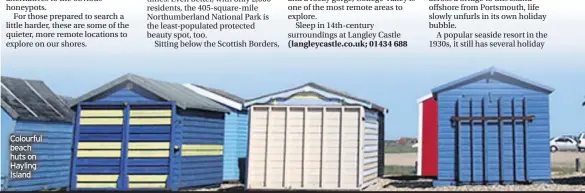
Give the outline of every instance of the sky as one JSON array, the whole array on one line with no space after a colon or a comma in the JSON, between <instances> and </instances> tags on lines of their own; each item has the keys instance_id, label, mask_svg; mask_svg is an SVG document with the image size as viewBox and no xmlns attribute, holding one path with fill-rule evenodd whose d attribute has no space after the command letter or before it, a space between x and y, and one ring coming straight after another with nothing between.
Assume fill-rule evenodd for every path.
<instances>
[{"instance_id":1,"label":"sky","mask_svg":"<svg viewBox=\"0 0 585 193\"><path fill-rule=\"evenodd\" d=\"M310 29L296 29L297 21L288 19L289 11L285 11L290 2L276 1L259 5L259 12L270 15L271 20L257 21L255 30L201 31L206 33L209 41L264 40L280 42L281 48L155 48L153 39L146 39L146 24L153 21L148 21L144 7L155 4L144 1L127 1L106 0L98 2L33 2L47 6L46 14L112 14L125 15L125 20L67 20L59 23L104 23L121 22L131 25L126 29L107 29L108 32L127 32L128 38L103 38L67 39L67 41L85 41L88 48L35 48L9 49L3 46L1 50L0 74L13 77L44 80L56 93L76 97L124 74L131 73L151 78L180 83L195 83L225 90L246 98L250 98L311 82L344 91L379 104L389 109L386 122L386 138L417 137L418 113L417 99L428 94L432 88L492 66L556 89L551 95L550 103L551 135L576 135L585 131L585 109L580 105L585 99L585 39L583 35L585 19L582 9L585 5L582 0L533 1L540 6L538 13L547 15L547 20L464 20L450 21L457 24L457 29L429 29L429 1L381 2L388 4L400 4L405 8L400 11L366 11L350 16L345 11L307 11L303 14L316 14L321 22L333 21L352 24L359 23L372 23L376 26L368 33L400 33L402 38L389 40L408 41L408 47L398 48L349 48L293 49L287 47L289 32L306 32ZM437 41L436 33L463 32L512 32L547 33L547 38L529 39L535 41L546 42L544 48L429 48L429 41ZM322 29L328 32L345 33L349 31L362 34L366 29ZM7 29L2 24L2 31L37 32L41 29ZM2 20L12 20L14 12L9 11L0 12ZM80 29L48 29L49 31L72 32ZM58 39L35 38L34 41L63 41ZM100 32L106 29L82 29L93 32ZM509 39L490 39L490 41L512 41ZM13 41L2 36L2 45L8 41ZM509 4L513 2L497 2L503 4ZM440 2L446 4L459 2Z\"/></svg>"},{"instance_id":2,"label":"sky","mask_svg":"<svg viewBox=\"0 0 585 193\"><path fill-rule=\"evenodd\" d=\"M585 80L585 65L576 63L572 58L561 55L537 54L498 54L498 58L484 54L448 56L443 54L429 55L422 57L406 54L337 55L333 54L307 54L302 57L294 57L294 55L278 54L268 56L236 54L214 57L210 56L198 58L124 55L101 57L88 56L92 60L82 57L46 56L41 59L33 57L3 57L1 71L3 76L42 80L58 94L76 97L81 95L127 73L132 73L151 78L180 83L195 83L226 90L247 99L300 85L311 81L329 87L345 91L353 95L372 101L389 109L386 122L386 139L395 139L401 137L417 137L418 113L417 99L429 93L431 89L451 81L492 66L554 88L550 101L551 135L576 135L585 131L585 109L580 105L585 99L585 89L582 84Z\"/></svg>"}]
</instances>

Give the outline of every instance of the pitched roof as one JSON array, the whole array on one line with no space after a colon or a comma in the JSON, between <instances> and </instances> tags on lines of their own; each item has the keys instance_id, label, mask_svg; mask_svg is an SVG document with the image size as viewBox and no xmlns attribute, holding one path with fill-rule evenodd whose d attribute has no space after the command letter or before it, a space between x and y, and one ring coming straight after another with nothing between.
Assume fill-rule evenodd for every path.
<instances>
[{"instance_id":1,"label":"pitched roof","mask_svg":"<svg viewBox=\"0 0 585 193\"><path fill-rule=\"evenodd\" d=\"M528 87L532 89L541 91L550 94L555 90L548 86L537 83L510 73L504 71L500 69L493 67L489 68L481 71L459 79L450 82L442 85L431 90L433 94L434 94L455 88L460 86L465 85L478 80L488 78L494 78L503 77L511 79L515 81L520 85Z\"/></svg>"},{"instance_id":2,"label":"pitched roof","mask_svg":"<svg viewBox=\"0 0 585 193\"><path fill-rule=\"evenodd\" d=\"M184 86L200 95L207 97L217 102L225 105L229 107L233 108L237 110L242 110L243 108L243 104L246 100L242 98L233 94L219 89L207 87L200 85L192 84L186 83L188 84L183 84Z\"/></svg>"},{"instance_id":3,"label":"pitched roof","mask_svg":"<svg viewBox=\"0 0 585 193\"><path fill-rule=\"evenodd\" d=\"M61 99L58 95L51 91L49 87L42 81L36 80L30 80L1 76L1 83L2 100L1 104L2 108L15 120L40 121L46 121L65 122L69 123L73 121L73 113Z\"/></svg>"},{"instance_id":4,"label":"pitched roof","mask_svg":"<svg viewBox=\"0 0 585 193\"><path fill-rule=\"evenodd\" d=\"M72 97L62 95L58 95L61 100L63 100L67 105L68 101L71 101L75 99Z\"/></svg>"},{"instance_id":5,"label":"pitched roof","mask_svg":"<svg viewBox=\"0 0 585 193\"><path fill-rule=\"evenodd\" d=\"M180 84L151 79L132 74L126 74L114 80L75 99L69 103L70 108L81 102L88 100L127 81L137 85L158 96L168 101L175 101L178 108L185 109L189 108L220 112L229 112L229 109L208 98L198 94L192 91Z\"/></svg>"},{"instance_id":6,"label":"pitched roof","mask_svg":"<svg viewBox=\"0 0 585 193\"><path fill-rule=\"evenodd\" d=\"M223 90L218 89L204 86L200 85L192 84L193 85L209 91L221 96L229 99L234 101L242 103L246 100L234 94L227 92Z\"/></svg>"},{"instance_id":7,"label":"pitched roof","mask_svg":"<svg viewBox=\"0 0 585 193\"><path fill-rule=\"evenodd\" d=\"M375 109L381 112L386 112L386 108L366 100L350 95L349 93L326 87L313 82L309 82L300 86L280 91L274 93L268 94L255 98L246 100L245 106L249 106L256 103L261 103L266 102L274 97L277 97L277 95L287 95L289 96L301 92L307 92L307 89L312 90L319 90L331 94L336 95L340 97L348 102L354 102L366 107L370 108Z\"/></svg>"}]
</instances>

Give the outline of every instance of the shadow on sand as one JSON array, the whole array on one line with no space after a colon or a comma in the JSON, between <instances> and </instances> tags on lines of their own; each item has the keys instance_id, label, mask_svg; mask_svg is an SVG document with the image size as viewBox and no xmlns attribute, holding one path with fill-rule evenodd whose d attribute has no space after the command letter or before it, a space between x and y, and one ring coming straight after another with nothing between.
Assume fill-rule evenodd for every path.
<instances>
[{"instance_id":1,"label":"shadow on sand","mask_svg":"<svg viewBox=\"0 0 585 193\"><path fill-rule=\"evenodd\" d=\"M435 178L429 178L414 176L385 176L384 179L389 179L393 181L383 185L384 188L388 187L405 188L433 188L432 181ZM581 176L577 176L565 177L555 178L551 181L555 184L564 185L581 185L579 186L585 185L585 175Z\"/></svg>"},{"instance_id":2,"label":"shadow on sand","mask_svg":"<svg viewBox=\"0 0 585 193\"><path fill-rule=\"evenodd\" d=\"M415 176L385 176L384 179L389 179L393 181L383 185L384 188L390 187L403 188L429 188L433 187L432 184L432 179L434 179L435 178L430 178ZM421 181L421 180L425 180L426 181Z\"/></svg>"},{"instance_id":3,"label":"shadow on sand","mask_svg":"<svg viewBox=\"0 0 585 193\"><path fill-rule=\"evenodd\" d=\"M220 192L235 192L233 191L241 192L245 191L245 188L242 186L238 186L234 187L224 188L217 190Z\"/></svg>"},{"instance_id":4,"label":"shadow on sand","mask_svg":"<svg viewBox=\"0 0 585 193\"><path fill-rule=\"evenodd\" d=\"M585 175L581 176L577 176L565 177L557 178L553 179L553 181L555 184L568 185L585 185Z\"/></svg>"}]
</instances>

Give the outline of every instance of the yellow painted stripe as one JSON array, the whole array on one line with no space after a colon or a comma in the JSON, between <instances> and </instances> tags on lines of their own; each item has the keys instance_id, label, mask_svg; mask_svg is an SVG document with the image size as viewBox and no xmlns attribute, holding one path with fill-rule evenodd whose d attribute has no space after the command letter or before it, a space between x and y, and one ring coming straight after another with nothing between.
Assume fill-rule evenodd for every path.
<instances>
[{"instance_id":1,"label":"yellow painted stripe","mask_svg":"<svg viewBox=\"0 0 585 193\"><path fill-rule=\"evenodd\" d=\"M166 182L167 178L167 175L129 175L129 182Z\"/></svg>"},{"instance_id":2,"label":"yellow painted stripe","mask_svg":"<svg viewBox=\"0 0 585 193\"><path fill-rule=\"evenodd\" d=\"M79 142L78 145L78 149L82 150L83 149L111 149L120 150L122 146L121 142Z\"/></svg>"},{"instance_id":3,"label":"yellow painted stripe","mask_svg":"<svg viewBox=\"0 0 585 193\"><path fill-rule=\"evenodd\" d=\"M77 183L77 188L115 188L117 187L117 183Z\"/></svg>"},{"instance_id":4,"label":"yellow painted stripe","mask_svg":"<svg viewBox=\"0 0 585 193\"><path fill-rule=\"evenodd\" d=\"M172 115L172 114L171 110L131 110L130 113L130 117L171 117Z\"/></svg>"},{"instance_id":5,"label":"yellow painted stripe","mask_svg":"<svg viewBox=\"0 0 585 193\"><path fill-rule=\"evenodd\" d=\"M129 183L129 188L164 188L166 187L166 183Z\"/></svg>"},{"instance_id":6,"label":"yellow painted stripe","mask_svg":"<svg viewBox=\"0 0 585 193\"><path fill-rule=\"evenodd\" d=\"M129 142L129 149L170 149L170 142Z\"/></svg>"},{"instance_id":7,"label":"yellow painted stripe","mask_svg":"<svg viewBox=\"0 0 585 193\"><path fill-rule=\"evenodd\" d=\"M320 97L316 95L295 95L292 97L290 98L299 99L320 99Z\"/></svg>"},{"instance_id":8,"label":"yellow painted stripe","mask_svg":"<svg viewBox=\"0 0 585 193\"><path fill-rule=\"evenodd\" d=\"M206 151L188 150L183 150L182 152L181 150L181 155L184 156L211 156L222 155L223 153L223 151Z\"/></svg>"},{"instance_id":9,"label":"yellow painted stripe","mask_svg":"<svg viewBox=\"0 0 585 193\"><path fill-rule=\"evenodd\" d=\"M120 157L121 155L121 151L119 150L78 150L77 155L77 157Z\"/></svg>"},{"instance_id":10,"label":"yellow painted stripe","mask_svg":"<svg viewBox=\"0 0 585 193\"><path fill-rule=\"evenodd\" d=\"M90 175L77 175L77 182L116 182L118 179L118 175L96 175L92 174Z\"/></svg>"},{"instance_id":11,"label":"yellow painted stripe","mask_svg":"<svg viewBox=\"0 0 585 193\"><path fill-rule=\"evenodd\" d=\"M128 157L169 157L169 150L154 151L152 150L130 150L128 153Z\"/></svg>"},{"instance_id":12,"label":"yellow painted stripe","mask_svg":"<svg viewBox=\"0 0 585 193\"><path fill-rule=\"evenodd\" d=\"M129 120L130 125L170 125L171 123L171 118L130 118L130 122Z\"/></svg>"},{"instance_id":13,"label":"yellow painted stripe","mask_svg":"<svg viewBox=\"0 0 585 193\"><path fill-rule=\"evenodd\" d=\"M223 148L223 146L222 145L208 144L183 144L182 150L222 150Z\"/></svg>"},{"instance_id":14,"label":"yellow painted stripe","mask_svg":"<svg viewBox=\"0 0 585 193\"><path fill-rule=\"evenodd\" d=\"M80 125L122 125L123 123L123 118L81 118L80 121Z\"/></svg>"},{"instance_id":15,"label":"yellow painted stripe","mask_svg":"<svg viewBox=\"0 0 585 193\"><path fill-rule=\"evenodd\" d=\"M82 110L80 114L81 117L123 117L123 110Z\"/></svg>"}]
</instances>

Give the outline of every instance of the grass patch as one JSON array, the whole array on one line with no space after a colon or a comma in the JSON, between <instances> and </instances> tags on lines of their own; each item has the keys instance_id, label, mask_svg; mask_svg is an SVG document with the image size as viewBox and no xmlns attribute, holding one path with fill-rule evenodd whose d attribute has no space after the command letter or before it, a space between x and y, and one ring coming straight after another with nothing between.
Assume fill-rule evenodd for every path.
<instances>
[{"instance_id":1,"label":"grass patch","mask_svg":"<svg viewBox=\"0 0 585 193\"><path fill-rule=\"evenodd\" d=\"M388 165L384 167L384 174L387 175L397 176L410 175L416 175L414 166L402 166L392 165Z\"/></svg>"},{"instance_id":2,"label":"grass patch","mask_svg":"<svg viewBox=\"0 0 585 193\"><path fill-rule=\"evenodd\" d=\"M387 153L415 153L417 152L417 148L413 148L411 147L412 145L391 144L384 147L384 152Z\"/></svg>"}]
</instances>

